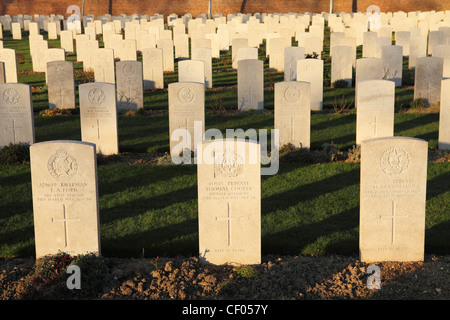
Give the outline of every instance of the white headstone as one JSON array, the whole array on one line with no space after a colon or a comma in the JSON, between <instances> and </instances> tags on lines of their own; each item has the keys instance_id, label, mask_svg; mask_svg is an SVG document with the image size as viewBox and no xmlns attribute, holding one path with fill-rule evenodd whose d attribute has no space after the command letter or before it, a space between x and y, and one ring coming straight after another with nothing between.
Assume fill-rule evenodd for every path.
<instances>
[{"instance_id":1,"label":"white headstone","mask_svg":"<svg viewBox=\"0 0 450 320\"><path fill-rule=\"evenodd\" d=\"M100 254L100 233L96 155L96 148L94 144L75 141L53 141L34 144L30 148L31 178L32 183L33 205L36 258L38 258L63 252L74 256L84 254Z\"/></svg>"},{"instance_id":2,"label":"white headstone","mask_svg":"<svg viewBox=\"0 0 450 320\"><path fill-rule=\"evenodd\" d=\"M17 65L16 58L16 53L15 49L5 48L1 49L0 50L0 62L3 62L5 65L5 72L6 82L18 83Z\"/></svg>"},{"instance_id":3,"label":"white headstone","mask_svg":"<svg viewBox=\"0 0 450 320\"><path fill-rule=\"evenodd\" d=\"M315 59L312 58L308 59L301 59L297 61L297 81L309 82L311 86L311 90L310 99L311 110L315 111L319 111L323 109L323 77L324 61L321 59Z\"/></svg>"},{"instance_id":4,"label":"white headstone","mask_svg":"<svg viewBox=\"0 0 450 320\"><path fill-rule=\"evenodd\" d=\"M179 156L183 150L188 149L192 151L196 150L198 143L202 142L205 123L205 88L203 83L189 82L175 82L168 85L169 121L170 151L172 156ZM195 140L194 127L196 121L201 122L200 142Z\"/></svg>"},{"instance_id":5,"label":"white headstone","mask_svg":"<svg viewBox=\"0 0 450 320\"><path fill-rule=\"evenodd\" d=\"M145 48L142 54L143 70L143 74L144 88L147 89L151 88L162 89L164 88L164 80L163 57L163 49L159 48Z\"/></svg>"},{"instance_id":6,"label":"white headstone","mask_svg":"<svg viewBox=\"0 0 450 320\"><path fill-rule=\"evenodd\" d=\"M348 87L352 87L352 66L353 56L354 52L352 47L348 46L335 46L333 49L333 55L331 65L331 81L332 85L335 81L342 80L347 82Z\"/></svg>"},{"instance_id":7,"label":"white headstone","mask_svg":"<svg viewBox=\"0 0 450 320\"><path fill-rule=\"evenodd\" d=\"M310 119L311 109L310 102L311 84L307 82L297 81L291 81L289 82L279 82L275 83L275 88L274 99L275 103L274 110L274 128L279 130L279 146L291 144L298 148L310 148Z\"/></svg>"},{"instance_id":8,"label":"white headstone","mask_svg":"<svg viewBox=\"0 0 450 320\"><path fill-rule=\"evenodd\" d=\"M287 47L285 48L284 59L284 81L296 81L297 79L297 61L299 60L303 60L305 57L305 49L302 47Z\"/></svg>"},{"instance_id":9,"label":"white headstone","mask_svg":"<svg viewBox=\"0 0 450 320\"><path fill-rule=\"evenodd\" d=\"M47 64L48 91L49 109L53 109L57 108L62 109L73 109L76 107L75 98L75 84L74 67L72 61L52 61Z\"/></svg>"},{"instance_id":10,"label":"white headstone","mask_svg":"<svg viewBox=\"0 0 450 320\"><path fill-rule=\"evenodd\" d=\"M216 265L230 264L234 265L257 264L261 263L261 201L260 154L259 145L253 141L235 140L223 140L220 139L206 142L201 145L202 155L202 161L198 165L198 203L199 237L199 257L201 262Z\"/></svg>"},{"instance_id":11,"label":"white headstone","mask_svg":"<svg viewBox=\"0 0 450 320\"><path fill-rule=\"evenodd\" d=\"M264 109L264 82L263 61L255 59L239 60L238 67L238 110L244 111L251 109Z\"/></svg>"},{"instance_id":12,"label":"white headstone","mask_svg":"<svg viewBox=\"0 0 450 320\"><path fill-rule=\"evenodd\" d=\"M81 135L82 141L94 143L96 144L97 153L108 155L119 153L118 142L117 111L116 88L115 84L107 83L97 83L87 83L79 85L80 115Z\"/></svg>"},{"instance_id":13,"label":"white headstone","mask_svg":"<svg viewBox=\"0 0 450 320\"><path fill-rule=\"evenodd\" d=\"M364 141L361 146L360 220L360 242L359 240L361 262L390 261L423 261L424 255L425 217L428 143L420 139L406 137L375 138Z\"/></svg>"},{"instance_id":14,"label":"white headstone","mask_svg":"<svg viewBox=\"0 0 450 320\"><path fill-rule=\"evenodd\" d=\"M0 148L11 143L16 144L20 143L33 144L35 139L34 130L33 105L32 101L31 86L27 84L15 83L5 83L0 85Z\"/></svg>"},{"instance_id":15,"label":"white headstone","mask_svg":"<svg viewBox=\"0 0 450 320\"><path fill-rule=\"evenodd\" d=\"M363 141L369 139L383 137L391 137L394 133L394 127L395 83L387 80L367 80L358 82L358 90L356 100L357 100L356 141L358 145Z\"/></svg>"},{"instance_id":16,"label":"white headstone","mask_svg":"<svg viewBox=\"0 0 450 320\"><path fill-rule=\"evenodd\" d=\"M439 125L438 146L438 150L450 150L450 79L443 79L441 86L441 96L439 116Z\"/></svg>"},{"instance_id":17,"label":"white headstone","mask_svg":"<svg viewBox=\"0 0 450 320\"><path fill-rule=\"evenodd\" d=\"M422 57L416 59L415 76L414 99L423 98L428 104L432 105L439 102L440 98L441 90L441 84L443 76L443 59L438 57Z\"/></svg>"},{"instance_id":18,"label":"white headstone","mask_svg":"<svg viewBox=\"0 0 450 320\"><path fill-rule=\"evenodd\" d=\"M205 78L204 82L206 88L212 88L213 86L212 71L212 53L211 48L201 47L197 47L199 48L193 48L191 51L192 60L196 60L203 61L204 63L204 74Z\"/></svg>"},{"instance_id":19,"label":"white headstone","mask_svg":"<svg viewBox=\"0 0 450 320\"><path fill-rule=\"evenodd\" d=\"M143 95L143 76L142 61L120 61L116 63L117 105L118 109L126 109L136 110L144 108Z\"/></svg>"},{"instance_id":20,"label":"white headstone","mask_svg":"<svg viewBox=\"0 0 450 320\"><path fill-rule=\"evenodd\" d=\"M204 73L205 69L204 65L204 61L198 60L184 60L178 62L178 82L194 82L201 83L205 84L205 78Z\"/></svg>"}]
</instances>

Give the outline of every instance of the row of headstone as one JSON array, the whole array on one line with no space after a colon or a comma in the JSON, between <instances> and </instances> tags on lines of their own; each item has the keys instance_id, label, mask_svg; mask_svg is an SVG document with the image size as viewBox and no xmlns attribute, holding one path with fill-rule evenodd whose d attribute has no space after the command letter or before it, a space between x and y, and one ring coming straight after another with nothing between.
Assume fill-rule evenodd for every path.
<instances>
[{"instance_id":1,"label":"row of headstone","mask_svg":"<svg viewBox=\"0 0 450 320\"><path fill-rule=\"evenodd\" d=\"M424 257L424 242L428 144L425 140L402 137L391 137L365 140L361 147L361 157L359 242L360 258L362 262L385 261L422 261ZM202 159L198 164L198 203L199 257L202 262L216 265L231 264L261 264L261 172L259 143L236 139L206 141L199 145ZM63 252L73 255L91 253L101 255L98 180L96 164L96 145L91 143L68 141L52 141L32 145L30 150L36 258Z\"/></svg>"},{"instance_id":2,"label":"row of headstone","mask_svg":"<svg viewBox=\"0 0 450 320\"><path fill-rule=\"evenodd\" d=\"M103 154L118 154L117 115L118 104L127 109L137 108L143 101L133 97L142 97L142 81L134 82L132 75L138 74L137 79L142 79L140 62L119 62L119 84L94 82L79 85L81 131L83 141L97 143L97 150ZM275 83L274 128L279 130L280 145L292 144L298 147L310 148L310 123L312 88L312 83L301 80ZM379 79L367 79L358 82L358 89L356 95L356 142L359 146L363 140L394 135L394 126L395 82ZM205 122L205 90L204 83L196 82L177 82L169 85L169 134L171 138L170 150L174 150L178 140L174 140L174 131L181 128L188 130L181 134L185 144L184 148L195 150L194 131L194 121ZM34 140L33 110L30 85L6 83L0 85L2 101L1 106L2 120L2 130L0 146L22 142L32 144ZM74 102L75 96L73 81L73 67L69 61L57 61L49 63L49 102L56 107L60 105L67 106ZM247 85L256 83L258 71L261 79L262 61L252 59L239 61L242 65L257 66L254 72L243 73L247 76L251 75L252 81L239 80L246 85L238 87L242 103L248 106L254 102L258 103L258 95L262 97L262 84L258 89ZM439 138L439 149L448 149L450 144L446 122L448 110L447 88L450 79L445 79L438 84L440 89L434 93L441 96L441 104ZM204 126L199 136L203 137ZM237 79L243 79L242 75Z\"/></svg>"}]
</instances>

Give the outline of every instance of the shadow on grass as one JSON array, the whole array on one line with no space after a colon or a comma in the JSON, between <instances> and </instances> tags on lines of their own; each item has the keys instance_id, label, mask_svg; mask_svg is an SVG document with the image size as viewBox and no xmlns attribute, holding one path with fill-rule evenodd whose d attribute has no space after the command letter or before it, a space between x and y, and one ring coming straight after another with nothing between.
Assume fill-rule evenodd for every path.
<instances>
[{"instance_id":1,"label":"shadow on grass","mask_svg":"<svg viewBox=\"0 0 450 320\"><path fill-rule=\"evenodd\" d=\"M261 214L263 216L275 210L284 210L292 206L294 206L302 202L311 200L316 198L348 187L359 183L360 170L359 167L349 171L337 174L319 181L302 185L289 190L266 197L261 202L262 211ZM293 170L298 168L298 166L282 166L279 173L284 175Z\"/></svg>"},{"instance_id":2,"label":"shadow on grass","mask_svg":"<svg viewBox=\"0 0 450 320\"><path fill-rule=\"evenodd\" d=\"M299 225L274 234L263 236L262 241L263 254L299 254L308 251L308 247L313 246L318 242L324 242L323 238L329 237L335 233L351 232L359 226L359 208L356 207L331 216L323 220L312 223ZM359 246L359 239L357 235L348 239L329 239L327 244L319 244L321 253L328 254L357 255Z\"/></svg>"},{"instance_id":3,"label":"shadow on grass","mask_svg":"<svg viewBox=\"0 0 450 320\"><path fill-rule=\"evenodd\" d=\"M395 124L395 131L400 134L404 131L411 130L420 127L428 125L439 121L439 114L437 113L430 113L428 114L417 114L417 116L405 121L397 122Z\"/></svg>"}]
</instances>

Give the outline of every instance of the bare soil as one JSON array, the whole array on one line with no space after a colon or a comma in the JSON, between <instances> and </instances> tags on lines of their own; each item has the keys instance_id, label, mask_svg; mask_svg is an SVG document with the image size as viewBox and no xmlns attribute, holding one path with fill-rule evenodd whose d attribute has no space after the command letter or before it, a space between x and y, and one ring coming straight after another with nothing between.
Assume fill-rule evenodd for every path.
<instances>
[{"instance_id":1,"label":"bare soil","mask_svg":"<svg viewBox=\"0 0 450 320\"><path fill-rule=\"evenodd\" d=\"M369 264L363 263L354 257L332 256L311 257L307 256L264 256L261 264L249 266L216 266L201 264L197 257L161 258L157 259L139 258L134 259L112 258L101 258L101 264L97 264L81 271L81 289L68 289L66 283L71 274L60 271L44 274L47 280L39 282L26 282L36 271L36 260L19 258L0 260L0 300L72 300L76 299L101 300L312 300L450 300L450 256L427 255L423 262L384 262L374 264L380 268L381 288L369 289L367 280L372 274L367 273ZM86 273L93 273L90 278Z\"/></svg>"}]
</instances>

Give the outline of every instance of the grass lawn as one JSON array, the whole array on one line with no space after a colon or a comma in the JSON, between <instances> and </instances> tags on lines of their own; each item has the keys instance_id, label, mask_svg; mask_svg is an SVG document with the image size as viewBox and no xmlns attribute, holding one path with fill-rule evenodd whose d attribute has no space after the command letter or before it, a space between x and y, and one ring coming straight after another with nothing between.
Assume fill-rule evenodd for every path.
<instances>
[{"instance_id":1,"label":"grass lawn","mask_svg":"<svg viewBox=\"0 0 450 320\"><path fill-rule=\"evenodd\" d=\"M106 256L153 256L198 255L197 201L197 173L195 165L179 165L130 166L117 164L107 165L98 165L102 254ZM300 162L282 161L279 172L273 176L263 176L261 188L262 204L262 254L301 254L320 255L333 254L358 255L359 223L359 163L340 163L336 162L309 164ZM268 71L263 44L260 48L260 58L265 61L265 82L264 111L237 113L237 73L231 70L230 52L222 52L221 58L213 61L213 89L205 90L206 110L206 129L216 128L225 133L226 129L272 129L274 124L273 111L273 84L283 80L283 73ZM34 256L34 237L30 169L28 165L0 166L0 257ZM327 30L324 51L324 111L311 113L311 150L321 150L324 144L333 143L339 150L346 151L355 146L356 130L356 112L353 107L354 88L330 88L330 64ZM145 113L129 116L120 113L118 119L120 152L144 153L153 152L162 154L169 151L168 106L167 89L149 90L144 93ZM68 116L43 117L38 113L49 108L44 73L32 73L27 34L22 41L13 41L9 32L4 32L4 48L13 48L23 56L18 64L19 82L32 84L36 142L55 140L81 140L80 121L77 109ZM426 253L450 253L450 162L430 163L428 169L426 216ZM427 140L431 151L437 149L439 113L431 110L407 111L413 99L414 72L407 69L407 58L404 62L404 86L396 90L395 136L415 137ZM76 86L88 80L89 74L83 73L81 63L75 63ZM177 72L165 74L165 84L177 82ZM51 40L48 47L60 47L58 40ZM76 56L69 53L65 59L76 62ZM361 46L356 53L361 57Z\"/></svg>"},{"instance_id":2,"label":"grass lawn","mask_svg":"<svg viewBox=\"0 0 450 320\"><path fill-rule=\"evenodd\" d=\"M149 256L196 255L198 249L196 165L127 166L123 165L100 165L98 169L102 251L105 256ZM339 163L303 164L286 162L281 164L278 174L273 176L263 176L261 189L262 201L262 254L309 254L313 255L334 254L358 255L359 195L359 163ZM34 236L29 166L0 166L0 182L2 197L0 201L0 257L17 256L32 256L34 252ZM448 187L450 176L450 163L429 163L428 172L426 219L426 252L431 253L449 253L450 233L449 205L450 191Z\"/></svg>"}]
</instances>

